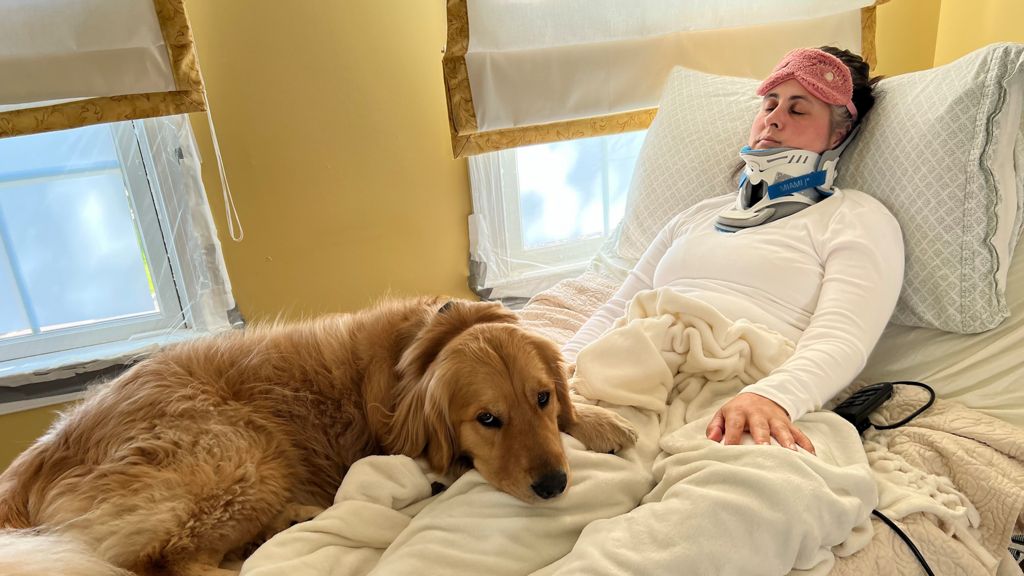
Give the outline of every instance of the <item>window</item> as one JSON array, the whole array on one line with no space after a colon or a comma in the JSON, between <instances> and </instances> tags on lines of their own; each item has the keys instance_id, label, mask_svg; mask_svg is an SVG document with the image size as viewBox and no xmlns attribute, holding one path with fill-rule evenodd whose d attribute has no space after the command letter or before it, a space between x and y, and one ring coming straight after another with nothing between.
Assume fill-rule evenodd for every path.
<instances>
[{"instance_id":1,"label":"window","mask_svg":"<svg viewBox=\"0 0 1024 576\"><path fill-rule=\"evenodd\" d=\"M623 134L531 146L485 154L470 158L470 171L475 211L470 221L471 248L475 277L471 279L472 287L492 298L528 297L560 279L579 274L611 235L624 214L627 194L635 163L646 132L633 132Z\"/></svg>"},{"instance_id":2,"label":"window","mask_svg":"<svg viewBox=\"0 0 1024 576\"><path fill-rule=\"evenodd\" d=\"M102 125L0 140L0 378L41 359L58 357L43 366L57 367L60 353L110 343L162 338L228 325L226 312L233 304L202 189L192 134L184 117L173 117Z\"/></svg>"},{"instance_id":3,"label":"window","mask_svg":"<svg viewBox=\"0 0 1024 576\"><path fill-rule=\"evenodd\" d=\"M145 172L131 169L142 165L140 148L131 123L99 126L0 140L0 301L5 303L0 310L0 360L31 356L63 349L125 338L133 334L170 328L182 313L171 278L153 272L168 269L151 265L168 260Z\"/></svg>"}]
</instances>

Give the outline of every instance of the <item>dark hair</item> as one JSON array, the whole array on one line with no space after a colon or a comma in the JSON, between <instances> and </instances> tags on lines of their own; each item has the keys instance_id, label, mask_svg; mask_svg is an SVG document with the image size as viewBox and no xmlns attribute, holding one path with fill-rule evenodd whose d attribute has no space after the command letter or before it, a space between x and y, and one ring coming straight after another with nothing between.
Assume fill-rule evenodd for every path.
<instances>
[{"instance_id":1,"label":"dark hair","mask_svg":"<svg viewBox=\"0 0 1024 576\"><path fill-rule=\"evenodd\" d=\"M874 105L875 99L873 92L874 85L883 77L879 76L870 77L870 65L859 55L851 51L831 46L823 46L819 49L840 59L850 69L853 87L852 100L858 112L858 122L865 117Z\"/></svg>"}]
</instances>

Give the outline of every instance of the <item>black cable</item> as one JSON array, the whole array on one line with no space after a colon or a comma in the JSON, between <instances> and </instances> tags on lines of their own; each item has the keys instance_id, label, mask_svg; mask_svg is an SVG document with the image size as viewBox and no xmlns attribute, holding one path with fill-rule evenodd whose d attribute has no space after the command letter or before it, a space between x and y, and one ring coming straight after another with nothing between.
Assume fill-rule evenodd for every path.
<instances>
[{"instance_id":1,"label":"black cable","mask_svg":"<svg viewBox=\"0 0 1024 576\"><path fill-rule=\"evenodd\" d=\"M894 424L888 425L877 425L872 422L871 425L877 430L887 430L897 428L906 424L932 406L936 398L936 394L932 388L926 384L914 381L892 381L893 385L901 384L919 387L927 390L930 395L929 400L920 408L902 420Z\"/></svg>"},{"instance_id":2,"label":"black cable","mask_svg":"<svg viewBox=\"0 0 1024 576\"><path fill-rule=\"evenodd\" d=\"M873 510L871 513L878 517L900 536L900 537L906 544L922 566L928 576L934 576L934 574L920 552L907 535L893 521L877 510Z\"/></svg>"},{"instance_id":3,"label":"black cable","mask_svg":"<svg viewBox=\"0 0 1024 576\"><path fill-rule=\"evenodd\" d=\"M905 425L933 405L936 398L936 394L932 388L926 384L914 381L893 381L891 385L903 384L923 388L928 391L930 398L924 405L902 420L894 424L886 425L878 425L872 422L871 426L878 430L887 430L897 428ZM871 513L879 518L895 532L904 542L909 548L924 569L928 576L935 576L927 562L907 534L892 521L878 510L873 510Z\"/></svg>"}]
</instances>

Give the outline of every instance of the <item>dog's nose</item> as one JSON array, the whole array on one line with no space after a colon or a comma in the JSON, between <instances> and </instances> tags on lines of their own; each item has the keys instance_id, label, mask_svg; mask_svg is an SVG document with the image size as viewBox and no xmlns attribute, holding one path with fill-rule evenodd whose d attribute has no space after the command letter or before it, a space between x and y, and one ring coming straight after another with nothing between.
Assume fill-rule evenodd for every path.
<instances>
[{"instance_id":1,"label":"dog's nose","mask_svg":"<svg viewBox=\"0 0 1024 576\"><path fill-rule=\"evenodd\" d=\"M533 490L540 498L549 499L559 495L565 490L567 482L567 477L564 471L559 470L547 473L531 486Z\"/></svg>"}]
</instances>

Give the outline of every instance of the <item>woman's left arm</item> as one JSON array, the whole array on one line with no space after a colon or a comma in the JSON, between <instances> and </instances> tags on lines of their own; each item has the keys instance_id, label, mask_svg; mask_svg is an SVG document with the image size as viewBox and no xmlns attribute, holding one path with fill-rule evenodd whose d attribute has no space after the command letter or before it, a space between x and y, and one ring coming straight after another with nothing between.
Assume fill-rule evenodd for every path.
<instances>
[{"instance_id":1,"label":"woman's left arm","mask_svg":"<svg viewBox=\"0 0 1024 576\"><path fill-rule=\"evenodd\" d=\"M891 315L902 287L904 260L902 234L894 217L876 201L860 194L844 198L845 204L829 223L821 246L824 270L817 306L791 357L765 378L750 386L716 413L707 429L708 438L728 444L738 443L743 432L749 430L757 443L767 443L773 436L780 444L794 449L797 444L813 452L810 442L792 423L807 412L819 409L852 381L863 368Z\"/></svg>"}]
</instances>

